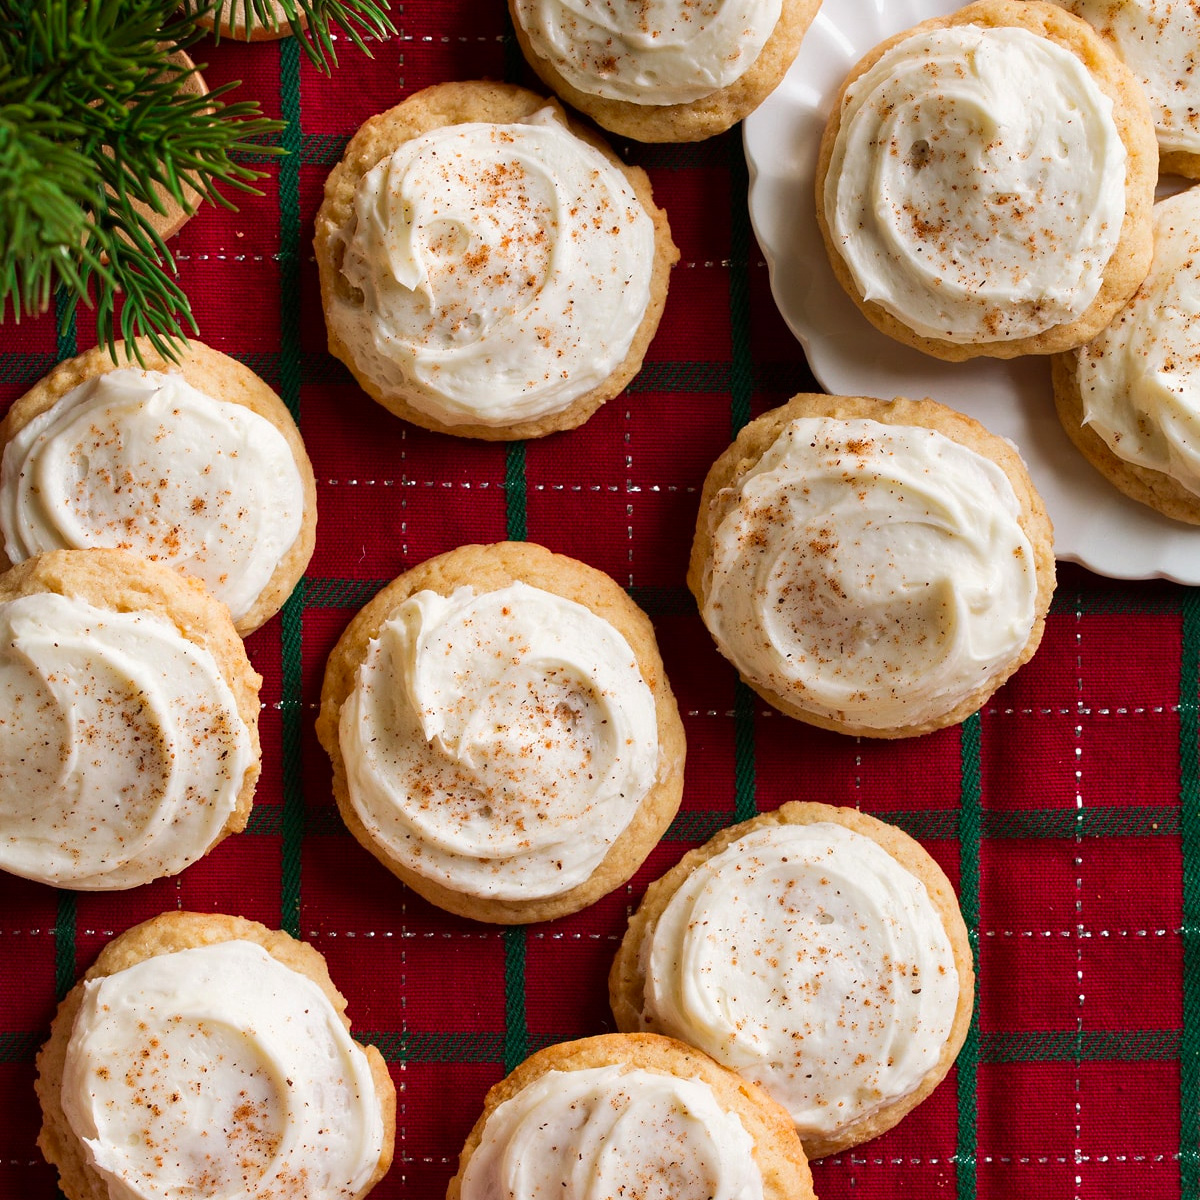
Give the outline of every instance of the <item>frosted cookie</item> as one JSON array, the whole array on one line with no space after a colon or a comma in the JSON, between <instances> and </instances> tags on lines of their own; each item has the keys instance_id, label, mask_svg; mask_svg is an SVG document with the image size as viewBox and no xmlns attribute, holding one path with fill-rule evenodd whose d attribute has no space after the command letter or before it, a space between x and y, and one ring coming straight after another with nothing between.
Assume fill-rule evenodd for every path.
<instances>
[{"instance_id":1,"label":"frosted cookie","mask_svg":"<svg viewBox=\"0 0 1200 1200\"><path fill-rule=\"evenodd\" d=\"M181 871L247 822L260 765L258 723L260 684L225 608L195 582L122 550L51 551L0 574L0 869L58 887L94 891L130 888Z\"/></svg>"},{"instance_id":2,"label":"frosted cookie","mask_svg":"<svg viewBox=\"0 0 1200 1200\"><path fill-rule=\"evenodd\" d=\"M1102 329L1134 292L1148 270L1151 252L1151 209L1157 176L1157 148L1148 103L1135 77L1085 22L1041 0L980 0L945 18L935 18L882 43L854 67L836 100L821 143L816 190L817 216L833 270L846 291L874 326L897 340L944 360L1051 353L1079 346Z\"/></svg>"},{"instance_id":3,"label":"frosted cookie","mask_svg":"<svg viewBox=\"0 0 1200 1200\"><path fill-rule=\"evenodd\" d=\"M790 1114L810 1159L858 1145L890 1128L937 1087L957 1056L968 1030L975 995L972 954L953 888L933 859L901 830L850 809L812 803L791 803L723 831L650 886L630 924L610 974L610 999L619 1029L662 1033L690 1043L763 1088Z\"/></svg>"},{"instance_id":4,"label":"frosted cookie","mask_svg":"<svg viewBox=\"0 0 1200 1200\"><path fill-rule=\"evenodd\" d=\"M819 7L821 0L711 0L699 5L687 0L650 0L637 4L581 4L566 0L508 0L517 39L529 63L553 92L608 130L646 142L680 142L700 140L721 133L752 112L781 81Z\"/></svg>"},{"instance_id":5,"label":"frosted cookie","mask_svg":"<svg viewBox=\"0 0 1200 1200\"><path fill-rule=\"evenodd\" d=\"M600 1196L668 1197L672 1200L813 1200L811 1172L788 1116L767 1095L691 1048L662 1036L609 1034L553 1045L533 1055L488 1091L483 1112L465 1142L457 1173L448 1186L446 1200L540 1200L545 1197L579 1200Z\"/></svg>"},{"instance_id":6,"label":"frosted cookie","mask_svg":"<svg viewBox=\"0 0 1200 1200\"><path fill-rule=\"evenodd\" d=\"M0 528L8 564L51 550L104 547L130 550L201 580L230 609L240 634L250 633L280 609L313 555L317 511L313 471L298 429L282 401L264 381L236 360L195 341L181 351L179 364L169 364L142 338L137 344L144 367L122 352L119 366L102 347L61 363L12 406L0 426Z\"/></svg>"},{"instance_id":7,"label":"frosted cookie","mask_svg":"<svg viewBox=\"0 0 1200 1200\"><path fill-rule=\"evenodd\" d=\"M1034 653L1041 637L1055 579L1051 526L1016 449L975 422L932 401L881 400L802 394L749 424L710 470L704 485L687 578L703 619L721 652L760 695L787 715L840 732L879 737L911 736L956 723L977 710L999 685Z\"/></svg>"},{"instance_id":8,"label":"frosted cookie","mask_svg":"<svg viewBox=\"0 0 1200 1200\"><path fill-rule=\"evenodd\" d=\"M333 650L327 666L316 733L332 760L337 804L352 834L391 871L432 902L457 914L491 922L520 923L544 920L580 910L629 879L658 841L680 804L685 748L683 729L648 618L606 574L529 542L462 547L427 561L394 580L357 615Z\"/></svg>"},{"instance_id":9,"label":"frosted cookie","mask_svg":"<svg viewBox=\"0 0 1200 1200\"><path fill-rule=\"evenodd\" d=\"M1089 22L1110 44L1143 85L1150 102L1159 145L1161 171L1200 179L1200 46L1200 8L1191 0L1054 0L1073 13Z\"/></svg>"},{"instance_id":10,"label":"frosted cookie","mask_svg":"<svg viewBox=\"0 0 1200 1200\"><path fill-rule=\"evenodd\" d=\"M565 116L557 103L512 85L468 81L428 87L361 126L327 181L314 240L331 353L345 362L368 395L396 414L427 429L492 440L534 437L577 426L625 387L637 372L663 311L670 268L678 257L664 213L655 206L645 171L622 163L598 137Z\"/></svg>"},{"instance_id":11,"label":"frosted cookie","mask_svg":"<svg viewBox=\"0 0 1200 1200\"><path fill-rule=\"evenodd\" d=\"M1053 358L1054 398L1063 427L1084 456L1123 493L1173 518L1200 525L1200 190L1193 188L1156 204L1154 262L1141 288L1108 328L1079 350Z\"/></svg>"},{"instance_id":12,"label":"frosted cookie","mask_svg":"<svg viewBox=\"0 0 1200 1200\"><path fill-rule=\"evenodd\" d=\"M395 1091L380 1053L351 1040L345 1000L333 985L323 956L305 943L241 917L169 911L127 931L106 946L94 965L61 1003L38 1061L37 1092L44 1116L38 1145L58 1173L67 1200L147 1200L170 1196L214 1200L265 1200L293 1195L312 1200L349 1200L366 1195L391 1165L395 1124Z\"/></svg>"}]
</instances>

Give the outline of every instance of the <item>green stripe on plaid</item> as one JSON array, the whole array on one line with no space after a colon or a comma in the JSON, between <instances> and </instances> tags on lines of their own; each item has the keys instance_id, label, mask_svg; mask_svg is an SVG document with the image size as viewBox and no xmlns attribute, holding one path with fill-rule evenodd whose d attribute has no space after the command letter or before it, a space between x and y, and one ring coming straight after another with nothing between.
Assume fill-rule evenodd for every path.
<instances>
[{"instance_id":1,"label":"green stripe on plaid","mask_svg":"<svg viewBox=\"0 0 1200 1200\"><path fill-rule=\"evenodd\" d=\"M525 541L527 536L527 493L526 470L526 447L523 441L509 443L506 453L504 488L506 501L506 526L508 539L512 541Z\"/></svg>"},{"instance_id":2,"label":"green stripe on plaid","mask_svg":"<svg viewBox=\"0 0 1200 1200\"><path fill-rule=\"evenodd\" d=\"M61 1000L75 983L76 964L77 894L61 889L57 894L55 933L55 985L57 998Z\"/></svg>"},{"instance_id":3,"label":"green stripe on plaid","mask_svg":"<svg viewBox=\"0 0 1200 1200\"><path fill-rule=\"evenodd\" d=\"M979 1035L979 1061L993 1063L1152 1062L1173 1061L1180 1056L1184 1033L1173 1028L1087 1031L994 1031ZM388 1061L421 1063L490 1062L505 1064L513 1057L513 1066L528 1054L567 1038L587 1036L588 1029L552 1034L526 1033L518 1046L507 1031L382 1031L365 1033L355 1029L356 1040L375 1045ZM0 1032L0 1063L31 1063L35 1058L45 1036L44 1031Z\"/></svg>"},{"instance_id":4,"label":"green stripe on plaid","mask_svg":"<svg viewBox=\"0 0 1200 1200\"><path fill-rule=\"evenodd\" d=\"M1173 1060L1179 1053L1181 1034L1177 1029L1137 1029L1084 1032L1056 1031L991 1032L979 1034L979 1061L998 1063L1151 1062ZM356 1039L376 1046L387 1060L414 1063L508 1063L507 1033L480 1031L445 1031L363 1032L355 1030ZM586 1029L567 1033L528 1035L526 1048L529 1053L568 1038L587 1036ZM32 1035L9 1035L22 1052L33 1054L24 1044L37 1045ZM5 1045L0 1040L0 1055Z\"/></svg>"},{"instance_id":5,"label":"green stripe on plaid","mask_svg":"<svg viewBox=\"0 0 1200 1200\"><path fill-rule=\"evenodd\" d=\"M0 1063L28 1063L33 1061L45 1035L32 1032L0 1032Z\"/></svg>"},{"instance_id":6,"label":"green stripe on plaid","mask_svg":"<svg viewBox=\"0 0 1200 1200\"><path fill-rule=\"evenodd\" d=\"M1066 1062L1127 1062L1172 1061L1180 1055L1181 1031L1167 1029L1113 1030L990 1032L980 1034L980 1061L1000 1063Z\"/></svg>"},{"instance_id":7,"label":"green stripe on plaid","mask_svg":"<svg viewBox=\"0 0 1200 1200\"><path fill-rule=\"evenodd\" d=\"M295 37L279 41L281 114L288 124L280 137L288 154L280 160L279 172L279 238L281 349L279 360L280 396L299 425L300 419L302 369L300 307L301 224L299 194L300 153L302 141L301 114L300 50ZM296 937L300 935L301 870L305 817L302 747L303 728L301 699L303 624L305 605L305 583L302 579L281 611L281 727L283 792L280 914L281 928Z\"/></svg>"},{"instance_id":8,"label":"green stripe on plaid","mask_svg":"<svg viewBox=\"0 0 1200 1200\"><path fill-rule=\"evenodd\" d=\"M1109 809L1075 810L1034 810L1011 813L980 812L978 819L981 839L1052 840L1119 837L1176 837L1181 829L1177 810L1123 806ZM871 815L896 826L914 838L924 842L954 840L960 836L961 813L959 809L923 810L872 810ZM679 812L663 837L670 842L704 842L729 824L728 809L691 809ZM312 808L308 818L307 836L339 836L347 832L334 805ZM252 812L246 833L278 836L282 829L282 811L278 806L258 805ZM753 801L753 774L743 786Z\"/></svg>"},{"instance_id":9,"label":"green stripe on plaid","mask_svg":"<svg viewBox=\"0 0 1200 1200\"><path fill-rule=\"evenodd\" d=\"M503 934L505 953L505 1015L506 1025L502 1049L503 1055L502 1059L506 1072L511 1071L530 1054L530 1037L527 1022L525 984L526 940L524 926L515 926L505 929Z\"/></svg>"},{"instance_id":10,"label":"green stripe on plaid","mask_svg":"<svg viewBox=\"0 0 1200 1200\"><path fill-rule=\"evenodd\" d=\"M1089 597L1087 604L1068 597L1052 606L1052 612L1088 616L1123 615L1173 615L1182 613L1186 591L1178 589L1170 593L1144 595L1134 586L1119 584L1111 593ZM308 579L309 607L359 607L388 581L315 577ZM511 443L507 452L504 487L508 504L509 537L517 530L525 531L525 443ZM673 587L633 587L629 593L650 616L692 615L696 610L695 600L685 586ZM417 486L410 479L407 486ZM1064 714L1075 709L1063 709Z\"/></svg>"},{"instance_id":11,"label":"green stripe on plaid","mask_svg":"<svg viewBox=\"0 0 1200 1200\"><path fill-rule=\"evenodd\" d=\"M478 1031L456 1033L436 1032L393 1031L363 1032L355 1029L355 1040L376 1046L386 1061L412 1063L505 1063L507 1033ZM527 1053L532 1053L563 1040L558 1035L529 1035L527 1042ZM586 1031L580 1031L578 1037L586 1036Z\"/></svg>"},{"instance_id":12,"label":"green stripe on plaid","mask_svg":"<svg viewBox=\"0 0 1200 1200\"><path fill-rule=\"evenodd\" d=\"M78 353L76 312L69 309L68 293L61 284L56 290L55 298L56 318L56 352L57 362L73 357ZM69 310L70 316L66 316Z\"/></svg>"},{"instance_id":13,"label":"green stripe on plaid","mask_svg":"<svg viewBox=\"0 0 1200 1200\"><path fill-rule=\"evenodd\" d=\"M0 383L26 383L31 384L44 375L63 357L70 357L70 355L30 354L8 354L0 353Z\"/></svg>"},{"instance_id":14,"label":"green stripe on plaid","mask_svg":"<svg viewBox=\"0 0 1200 1200\"><path fill-rule=\"evenodd\" d=\"M1200 763L1198 697L1200 690L1200 593L1193 589L1183 593L1182 649L1179 688L1180 802L1181 815L1183 978L1183 1028L1180 1055L1180 1196L1189 1197L1200 1195Z\"/></svg>"},{"instance_id":15,"label":"green stripe on plaid","mask_svg":"<svg viewBox=\"0 0 1200 1200\"><path fill-rule=\"evenodd\" d=\"M962 724L960 734L960 768L961 772L959 825L960 857L960 904L970 943L977 979L979 966L980 879L980 850L982 835L982 799L980 762L981 718L975 713ZM978 1009L976 1001L967 1036L956 1065L958 1121L955 1156L957 1175L956 1183L958 1200L970 1200L976 1195L977 1125L977 1077L981 1051Z\"/></svg>"},{"instance_id":16,"label":"green stripe on plaid","mask_svg":"<svg viewBox=\"0 0 1200 1200\"><path fill-rule=\"evenodd\" d=\"M734 744L735 822L747 821L757 814L756 786L755 727L756 698L754 692L739 678L735 683L734 714Z\"/></svg>"},{"instance_id":17,"label":"green stripe on plaid","mask_svg":"<svg viewBox=\"0 0 1200 1200\"><path fill-rule=\"evenodd\" d=\"M698 360L647 361L627 387L629 393L663 392L693 394L731 392L734 368L730 363ZM0 351L0 383L34 382L48 371L58 359L51 354L7 353ZM302 354L300 361L304 382L315 385L356 387L355 379L340 361L323 352ZM795 377L795 369L792 365L749 363L751 388L790 394L812 383ZM245 365L273 386L279 386L280 357L277 353L257 351L234 355Z\"/></svg>"}]
</instances>

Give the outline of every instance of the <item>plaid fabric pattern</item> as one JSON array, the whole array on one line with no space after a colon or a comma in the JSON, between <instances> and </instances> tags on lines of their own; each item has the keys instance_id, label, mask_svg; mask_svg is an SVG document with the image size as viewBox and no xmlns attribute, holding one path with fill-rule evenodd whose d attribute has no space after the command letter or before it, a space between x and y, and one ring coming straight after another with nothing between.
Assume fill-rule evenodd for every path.
<instances>
[{"instance_id":1,"label":"plaid fabric pattern","mask_svg":"<svg viewBox=\"0 0 1200 1200\"><path fill-rule=\"evenodd\" d=\"M397 1156L376 1196L420 1200L441 1195L487 1088L534 1048L611 1028L604 982L613 951L646 884L719 828L795 797L856 806L893 821L923 841L956 882L979 965L978 1002L970 1037L955 1070L934 1096L885 1137L814 1165L822 1199L1194 1197L1200 1194L1200 801L1197 763L1200 595L1161 581L1113 582L1067 565L1037 657L964 726L902 743L850 739L805 727L767 709L719 658L682 583L700 485L708 466L747 419L814 385L799 347L777 315L746 211L746 170L738 132L690 147L618 146L648 169L682 251L659 334L635 383L579 430L530 444L489 445L436 436L405 425L369 401L326 351L310 234L325 175L359 122L425 84L481 76L530 82L498 0L411 0L393 8L402 33L366 59L347 47L331 79L312 71L293 42L198 48L212 83L238 78L268 113L287 118L286 158L268 164L263 196L199 214L176 240L180 279L194 303L202 339L250 364L278 389L298 419L318 475L317 554L284 611L247 642L263 677L263 775L250 828L178 877L117 895L69 894L0 875L0 1196L37 1200L55 1195L55 1178L35 1149L34 1057L59 998L114 934L169 907L237 913L283 928L316 945L348 999L357 1035L384 1051L399 1091ZM687 785L681 815L634 881L589 910L549 925L507 929L473 924L439 912L409 893L346 834L331 800L329 767L312 729L326 655L355 610L386 581L435 552L504 538L533 539L608 571L651 613L689 735ZM60 333L52 315L3 329L0 399L7 404L57 360L92 343L89 317Z\"/></svg>"}]
</instances>

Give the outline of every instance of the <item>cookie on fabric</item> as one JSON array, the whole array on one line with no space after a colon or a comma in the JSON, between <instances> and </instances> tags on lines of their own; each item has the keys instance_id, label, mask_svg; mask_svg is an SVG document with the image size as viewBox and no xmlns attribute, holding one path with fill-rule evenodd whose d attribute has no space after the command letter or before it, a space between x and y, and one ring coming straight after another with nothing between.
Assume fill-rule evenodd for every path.
<instances>
[{"instance_id":1,"label":"cookie on fabric","mask_svg":"<svg viewBox=\"0 0 1200 1200\"><path fill-rule=\"evenodd\" d=\"M363 124L327 180L314 240L331 353L344 362L367 393L395 414L427 429L489 440L532 438L577 426L626 386L637 372L665 305L670 268L678 258L665 213L654 204L647 173L620 161L600 137L565 115L557 102L510 84L462 81L429 87Z\"/></svg>"},{"instance_id":2,"label":"cookie on fabric","mask_svg":"<svg viewBox=\"0 0 1200 1200\"><path fill-rule=\"evenodd\" d=\"M117 363L102 346L61 363L12 405L0 426L0 531L3 535L3 561L13 564L49 550L103 547L129 550L200 579L231 611L239 633L246 636L277 612L302 576L314 549L317 499L312 467L296 424L283 402L259 376L236 360L196 341L181 349L178 363L167 362L143 337L133 347L119 346Z\"/></svg>"},{"instance_id":3,"label":"cookie on fabric","mask_svg":"<svg viewBox=\"0 0 1200 1200\"><path fill-rule=\"evenodd\" d=\"M37 1092L44 1117L38 1145L54 1167L67 1200L107 1200L111 1196L275 1197L301 1194L308 1200L349 1200L365 1196L387 1171L394 1151L395 1089L379 1050L352 1041L345 1000L332 983L324 958L311 946L243 917L170 911L134 927L107 944L94 965L62 1001L38 1060Z\"/></svg>"},{"instance_id":4,"label":"cookie on fabric","mask_svg":"<svg viewBox=\"0 0 1200 1200\"><path fill-rule=\"evenodd\" d=\"M972 713L1033 653L1040 641L1055 579L1051 524L1016 449L971 419L935 402L801 394L748 424L710 469L703 488L687 579L711 636L750 687L783 713L824 728L857 735L891 738L917 735L959 722Z\"/></svg>"},{"instance_id":5,"label":"cookie on fabric","mask_svg":"<svg viewBox=\"0 0 1200 1200\"><path fill-rule=\"evenodd\" d=\"M689 1042L766 1090L789 1113L810 1160L853 1147L889 1129L936 1088L954 1061L968 1032L974 1000L973 955L952 885L925 849L898 828L848 808L794 801L723 831L650 886L629 926L610 973L610 1001L619 1030L658 1032Z\"/></svg>"},{"instance_id":6,"label":"cookie on fabric","mask_svg":"<svg viewBox=\"0 0 1200 1200\"><path fill-rule=\"evenodd\" d=\"M195 581L123 550L52 551L8 569L0 582L0 870L63 888L91 891L126 889L179 872L246 825L260 768L258 728L260 677L252 668L226 608Z\"/></svg>"},{"instance_id":7,"label":"cookie on fabric","mask_svg":"<svg viewBox=\"0 0 1200 1200\"><path fill-rule=\"evenodd\" d=\"M820 0L720 0L702 5L660 0L634 5L578 5L559 0L508 0L514 31L527 60L544 82L559 97L612 132L646 142L687 142L705 139L725 131L751 113L784 78L820 5Z\"/></svg>"},{"instance_id":8,"label":"cookie on fabric","mask_svg":"<svg viewBox=\"0 0 1200 1200\"><path fill-rule=\"evenodd\" d=\"M1149 98L1157 134L1161 172L1200 179L1200 74L1197 70L1197 55L1200 44L1200 9L1188 0L1054 0L1063 7L1089 22L1112 46L1139 79Z\"/></svg>"},{"instance_id":9,"label":"cookie on fabric","mask_svg":"<svg viewBox=\"0 0 1200 1200\"><path fill-rule=\"evenodd\" d=\"M458 1171L448 1186L445 1200L530 1200L551 1196L579 1200L596 1195L669 1196L676 1200L815 1200L808 1163L788 1115L764 1092L692 1048L670 1038L636 1033L602 1035L554 1045L533 1054L487 1093L483 1110L461 1152Z\"/></svg>"},{"instance_id":10,"label":"cookie on fabric","mask_svg":"<svg viewBox=\"0 0 1200 1200\"><path fill-rule=\"evenodd\" d=\"M658 842L681 803L685 735L649 620L610 576L530 542L459 547L415 567L384 588L351 622L328 660L316 732L333 763L335 798L353 835L392 872L432 903L462 916L499 923L530 923L579 911L626 881Z\"/></svg>"},{"instance_id":11,"label":"cookie on fabric","mask_svg":"<svg viewBox=\"0 0 1200 1200\"><path fill-rule=\"evenodd\" d=\"M980 0L947 17L931 19L880 44L854 67L836 99L821 143L816 186L817 217L835 276L865 316L886 335L935 357L957 361L981 355L1003 358L1060 352L1088 341L1125 305L1150 268L1151 210L1158 173L1157 145L1148 102L1135 76L1086 22L1043 0Z\"/></svg>"},{"instance_id":12,"label":"cookie on fabric","mask_svg":"<svg viewBox=\"0 0 1200 1200\"><path fill-rule=\"evenodd\" d=\"M1085 458L1125 495L1177 520L1200 525L1200 289L1200 189L1194 187L1156 204L1154 262L1141 288L1106 330L1080 349L1053 358L1052 375L1056 408L1064 429Z\"/></svg>"}]
</instances>

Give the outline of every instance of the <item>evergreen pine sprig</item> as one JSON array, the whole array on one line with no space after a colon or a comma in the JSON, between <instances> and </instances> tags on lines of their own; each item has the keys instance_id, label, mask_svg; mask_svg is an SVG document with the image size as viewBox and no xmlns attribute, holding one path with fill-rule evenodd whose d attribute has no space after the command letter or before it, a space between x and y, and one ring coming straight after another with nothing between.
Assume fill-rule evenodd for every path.
<instances>
[{"instance_id":1,"label":"evergreen pine sprig","mask_svg":"<svg viewBox=\"0 0 1200 1200\"><path fill-rule=\"evenodd\" d=\"M371 56L363 35L381 40L397 32L387 12L389 5L387 0L252 0L216 0L212 13L218 22L223 19L249 32L257 28L276 30L285 22L314 66L327 73L338 63L331 29L339 27L358 49Z\"/></svg>"},{"instance_id":2,"label":"evergreen pine sprig","mask_svg":"<svg viewBox=\"0 0 1200 1200\"><path fill-rule=\"evenodd\" d=\"M173 260L150 215L167 211L156 184L185 209L202 199L231 207L221 188L254 192L253 182L263 174L238 160L241 155L279 152L262 142L283 126L260 116L256 102L225 103L223 97L238 85L229 83L204 95L190 94L186 87L194 70L170 57L202 35L195 12L180 13L178 0L0 0L0 321L11 307L16 318L46 310L57 286L65 290L64 322L72 318L80 301L95 309L98 339L117 357L116 340L146 335L158 351L173 359L175 344L196 328L188 299L176 281Z\"/></svg>"}]
</instances>

